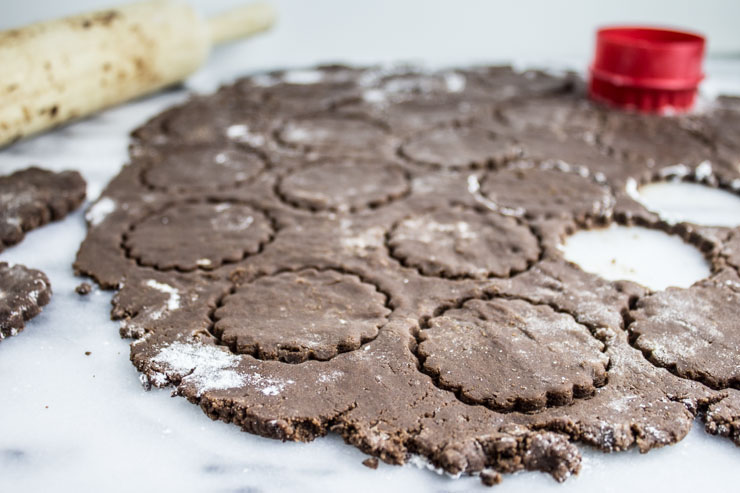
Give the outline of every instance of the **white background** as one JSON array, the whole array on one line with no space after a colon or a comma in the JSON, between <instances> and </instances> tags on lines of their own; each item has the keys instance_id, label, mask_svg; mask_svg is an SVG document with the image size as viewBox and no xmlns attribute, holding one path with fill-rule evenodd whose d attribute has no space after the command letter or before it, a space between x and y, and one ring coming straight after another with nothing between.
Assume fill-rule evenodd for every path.
<instances>
[{"instance_id":1,"label":"white background","mask_svg":"<svg viewBox=\"0 0 740 493\"><path fill-rule=\"evenodd\" d=\"M360 465L363 455L334 436L308 444L285 444L240 433L233 426L212 422L196 407L163 391L144 392L128 359L128 343L117 336L117 324L108 320L110 294L97 291L82 300L72 290L80 280L73 277L70 266L86 228L80 211L61 222L30 233L23 243L0 254L0 260L23 263L47 271L55 291L51 304L19 336L0 342L0 491L150 491L156 489L187 491L335 490L370 491L465 491L478 487L477 479L450 480L416 468L384 466L374 472ZM709 35L712 60L708 65L707 92L723 89L740 93L740 63L731 56L740 53L736 22L740 17L740 1L639 1L601 2L582 0L567 2L537 1L303 1L276 1L282 17L276 30L262 37L216 50L208 64L187 83L189 89L208 91L238 75L269 67L307 65L323 61L369 62L413 59L436 65L508 60L524 65L533 63L584 68L590 58L594 27L607 23L646 22L690 27ZM585 449L583 473L561 485L537 472L508 477L496 491L548 491L568 493L589 491L727 491L737 486L736 473L740 450L726 440L709 437L696 426L687 439L675 446L640 456L635 451L606 455ZM55 170L80 169L89 183L88 195L93 199L126 159L127 133L152 115L186 95L181 89L133 103L0 151L0 170L3 174L35 162ZM703 267L699 254L689 250L685 257L669 256L667 243L651 244L648 238L625 247L608 231L574 243L573 252L596 272L613 255L602 248L605 234L620 262L639 257L638 265L627 265L619 271L639 275L651 256L672 260L659 276L668 276L676 265L690 263L699 270ZM104 1L0 0L0 28L8 28L39 19L111 4ZM236 3L230 1L192 2L208 13ZM690 198L682 192L677 200L683 207Z\"/></svg>"},{"instance_id":2,"label":"white background","mask_svg":"<svg viewBox=\"0 0 740 493\"><path fill-rule=\"evenodd\" d=\"M710 52L714 55L740 55L740 35L736 26L740 15L740 2L733 0L626 0L612 1L572 0L568 1L532 0L276 0L272 2L282 14L281 22L269 40L255 42L248 59L235 61L235 65L250 68L256 63L265 66L276 64L304 64L326 59L348 59L362 62L414 58L433 59L439 62L458 62L462 59L489 60L520 58L546 59L568 57L583 58L590 55L594 30L597 26L616 23L645 23L692 28L708 35ZM0 30L52 17L113 5L120 2L106 0L0 0ZM206 14L243 3L236 0L195 0L188 2Z\"/></svg>"}]
</instances>

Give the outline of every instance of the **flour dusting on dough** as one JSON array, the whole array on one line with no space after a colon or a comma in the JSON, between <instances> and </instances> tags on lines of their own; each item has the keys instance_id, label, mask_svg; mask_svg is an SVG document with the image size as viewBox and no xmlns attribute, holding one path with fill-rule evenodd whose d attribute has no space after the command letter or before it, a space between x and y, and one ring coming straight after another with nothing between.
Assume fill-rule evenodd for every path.
<instances>
[{"instance_id":1,"label":"flour dusting on dough","mask_svg":"<svg viewBox=\"0 0 740 493\"><path fill-rule=\"evenodd\" d=\"M660 176L664 178L675 178L680 179L685 177L690 174L690 169L686 165L682 164L676 164L678 165L668 166L664 168L660 171Z\"/></svg>"},{"instance_id":2,"label":"flour dusting on dough","mask_svg":"<svg viewBox=\"0 0 740 493\"><path fill-rule=\"evenodd\" d=\"M443 469L439 467L433 465L429 460L424 457L420 455L413 454L408 458L407 463L411 464L420 469L426 469L434 472L439 475L445 475L453 479L457 479L462 476L462 472L453 475L453 474L448 473Z\"/></svg>"},{"instance_id":3,"label":"flour dusting on dough","mask_svg":"<svg viewBox=\"0 0 740 493\"><path fill-rule=\"evenodd\" d=\"M341 243L345 250L356 254L360 256L365 256L369 250L377 249L382 247L385 232L383 228L376 226L367 229L357 234L352 234L351 230L346 232L347 236L341 237Z\"/></svg>"},{"instance_id":4,"label":"flour dusting on dough","mask_svg":"<svg viewBox=\"0 0 740 493\"><path fill-rule=\"evenodd\" d=\"M93 226L96 226L102 223L106 217L116 209L116 202L108 197L101 197L87 212L85 216L87 221Z\"/></svg>"},{"instance_id":5,"label":"flour dusting on dough","mask_svg":"<svg viewBox=\"0 0 740 493\"><path fill-rule=\"evenodd\" d=\"M263 394L267 396L275 396L280 394L287 385L295 384L295 381L290 379L282 380L263 376L259 373L253 373L247 375L245 378L245 383L254 387Z\"/></svg>"},{"instance_id":6,"label":"flour dusting on dough","mask_svg":"<svg viewBox=\"0 0 740 493\"><path fill-rule=\"evenodd\" d=\"M163 348L159 352L151 361L164 365L165 369L153 371L149 379L150 384L161 387L168 382L181 378L182 383L196 386L198 397L205 391L235 388L244 384L248 380L234 369L240 361L239 357L217 347L204 345L200 343L191 343L175 342Z\"/></svg>"},{"instance_id":7,"label":"flour dusting on dough","mask_svg":"<svg viewBox=\"0 0 740 493\"><path fill-rule=\"evenodd\" d=\"M711 163L708 161L704 161L698 165L695 169L694 175L696 180L700 182L708 180L712 175L713 172Z\"/></svg>"},{"instance_id":8,"label":"flour dusting on dough","mask_svg":"<svg viewBox=\"0 0 740 493\"><path fill-rule=\"evenodd\" d=\"M630 177L626 180L625 191L629 197L633 199L639 201L640 199L637 182L634 178Z\"/></svg>"},{"instance_id":9,"label":"flour dusting on dough","mask_svg":"<svg viewBox=\"0 0 740 493\"><path fill-rule=\"evenodd\" d=\"M242 142L255 147L259 147L265 144L264 136L250 132L249 127L244 124L236 124L228 127L226 133L229 138L238 142Z\"/></svg>"},{"instance_id":10,"label":"flour dusting on dough","mask_svg":"<svg viewBox=\"0 0 740 493\"><path fill-rule=\"evenodd\" d=\"M380 104L384 103L388 100L384 91L380 89L369 89L362 92L362 97L363 101L373 104Z\"/></svg>"},{"instance_id":11,"label":"flour dusting on dough","mask_svg":"<svg viewBox=\"0 0 740 493\"><path fill-rule=\"evenodd\" d=\"M466 83L466 79L463 75L453 72L448 73L444 74L444 79L447 90L452 93L457 93L461 92L465 89Z\"/></svg>"},{"instance_id":12,"label":"flour dusting on dough","mask_svg":"<svg viewBox=\"0 0 740 493\"><path fill-rule=\"evenodd\" d=\"M180 306L180 298L179 291L175 288L167 284L158 282L152 279L147 281L146 285L159 291L168 294L169 298L167 302L167 306L168 310L172 311L177 310Z\"/></svg>"},{"instance_id":13,"label":"flour dusting on dough","mask_svg":"<svg viewBox=\"0 0 740 493\"><path fill-rule=\"evenodd\" d=\"M284 73L283 76L283 80L289 84L304 85L315 84L322 81L325 75L319 70L292 70Z\"/></svg>"}]
</instances>

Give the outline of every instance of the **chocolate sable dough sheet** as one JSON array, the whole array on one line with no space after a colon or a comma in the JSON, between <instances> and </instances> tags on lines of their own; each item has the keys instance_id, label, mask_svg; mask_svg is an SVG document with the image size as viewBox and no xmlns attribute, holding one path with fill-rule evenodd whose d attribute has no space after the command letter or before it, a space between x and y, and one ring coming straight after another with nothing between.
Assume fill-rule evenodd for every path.
<instances>
[{"instance_id":1,"label":"chocolate sable dough sheet","mask_svg":"<svg viewBox=\"0 0 740 493\"><path fill-rule=\"evenodd\" d=\"M5 176L0 176L0 251L21 241L27 232L54 220L59 220L78 207L85 198L86 184L77 171L68 171L57 173L35 167L31 167ZM0 340L18 333L24 328L25 322L40 313L42 307L50 301L51 287L48 279L44 273L21 265L10 266L4 262L0 262Z\"/></svg>"},{"instance_id":2,"label":"chocolate sable dough sheet","mask_svg":"<svg viewBox=\"0 0 740 493\"><path fill-rule=\"evenodd\" d=\"M417 456L452 475L478 473L487 485L500 481L500 474L524 469L546 471L561 481L580 470L579 443L614 452L636 446L643 452L682 440L697 415L705 418L707 430L737 440L738 406L736 299L738 295L737 231L687 224L669 225L631 199L628 187L675 174L677 154L688 156L682 176L729 188L740 176L711 141L725 112L660 119L612 112L585 101L578 80L533 71L518 73L505 66L434 70L329 67L255 75L162 113L135 131L130 160L88 212L89 232L78 253L75 269L116 292L112 313L123 336L132 338L131 359L150 386L171 386L213 418L231 422L249 432L284 440L311 440L333 431L366 453L396 465ZM614 222L660 228L700 247L713 267L711 277L688 289L653 293L631 281L608 282L564 260L558 245L568 233Z\"/></svg>"}]
</instances>

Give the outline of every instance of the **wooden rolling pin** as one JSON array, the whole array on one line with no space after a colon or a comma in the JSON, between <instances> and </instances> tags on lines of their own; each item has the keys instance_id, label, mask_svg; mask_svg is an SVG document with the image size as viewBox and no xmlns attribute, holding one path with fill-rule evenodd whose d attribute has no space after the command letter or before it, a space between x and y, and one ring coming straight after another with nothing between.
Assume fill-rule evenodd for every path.
<instances>
[{"instance_id":1,"label":"wooden rolling pin","mask_svg":"<svg viewBox=\"0 0 740 493\"><path fill-rule=\"evenodd\" d=\"M267 29L274 23L275 11L268 5L258 3L240 7L204 21L189 5L172 0L154 0L32 25L0 33L0 147L26 136L156 90L182 80L197 69L205 60L213 44L248 36Z\"/></svg>"}]
</instances>

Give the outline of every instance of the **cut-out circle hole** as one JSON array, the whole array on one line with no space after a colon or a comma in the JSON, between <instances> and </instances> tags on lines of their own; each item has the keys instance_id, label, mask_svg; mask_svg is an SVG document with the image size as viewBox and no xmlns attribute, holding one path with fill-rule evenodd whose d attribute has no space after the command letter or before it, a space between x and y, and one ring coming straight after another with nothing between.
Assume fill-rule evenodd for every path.
<instances>
[{"instance_id":1,"label":"cut-out circle hole","mask_svg":"<svg viewBox=\"0 0 740 493\"><path fill-rule=\"evenodd\" d=\"M648 209L659 214L662 219L669 223L688 222L700 225L733 227L740 224L740 196L724 190L696 183L676 181L672 182L658 182L647 184L638 188L633 197Z\"/></svg>"},{"instance_id":2,"label":"cut-out circle hole","mask_svg":"<svg viewBox=\"0 0 740 493\"><path fill-rule=\"evenodd\" d=\"M679 237L656 230L640 227L628 227L614 224L607 228L579 231L567 238L561 248L566 259L577 264L584 270L610 280L629 280L640 284L652 290L661 290L670 286L681 287L688 287L697 281L710 275L709 265L698 249L686 243Z\"/></svg>"}]
</instances>

